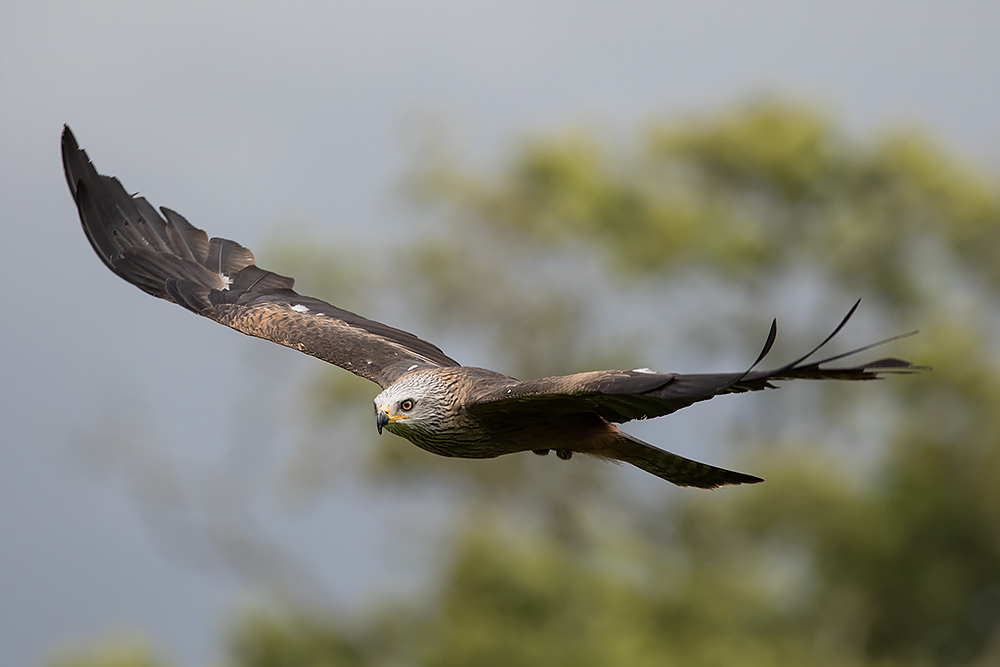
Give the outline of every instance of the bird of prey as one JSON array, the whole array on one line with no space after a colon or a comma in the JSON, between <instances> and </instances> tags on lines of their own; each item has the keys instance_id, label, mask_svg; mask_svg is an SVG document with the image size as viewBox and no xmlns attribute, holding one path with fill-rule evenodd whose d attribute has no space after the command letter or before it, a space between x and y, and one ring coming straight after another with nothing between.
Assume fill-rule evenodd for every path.
<instances>
[{"instance_id":1,"label":"bird of prey","mask_svg":"<svg viewBox=\"0 0 1000 667\"><path fill-rule=\"evenodd\" d=\"M853 366L828 368L824 365L892 339L815 362L807 362L851 318L857 303L830 336L801 359L769 371L753 371L770 349L777 333L774 321L759 359L745 372L722 374L657 373L648 369L595 371L524 381L483 368L463 366L434 345L414 335L293 291L293 279L257 267L252 252L236 242L208 235L165 206L161 215L142 197L129 195L117 179L99 174L67 126L62 134L62 157L67 180L87 237L104 264L119 276L148 293L247 334L299 350L379 384L382 390L373 400L377 431L387 430L430 452L448 457L489 458L518 452L555 453L566 460L575 452L630 464L677 485L706 488L760 482L761 478L696 462L652 446L620 430L616 424L667 415L687 406L721 395L774 388L773 382L800 379L871 380L887 374L913 373L922 368L893 357Z\"/></svg>"}]
</instances>

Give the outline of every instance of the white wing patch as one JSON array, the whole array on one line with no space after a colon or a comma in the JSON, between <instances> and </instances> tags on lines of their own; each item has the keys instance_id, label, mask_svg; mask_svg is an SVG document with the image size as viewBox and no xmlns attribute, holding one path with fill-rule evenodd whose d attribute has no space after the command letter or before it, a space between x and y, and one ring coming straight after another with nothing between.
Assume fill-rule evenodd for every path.
<instances>
[{"instance_id":1,"label":"white wing patch","mask_svg":"<svg viewBox=\"0 0 1000 667\"><path fill-rule=\"evenodd\" d=\"M418 367L418 364L412 364L407 370L407 372L412 370Z\"/></svg>"},{"instance_id":2,"label":"white wing patch","mask_svg":"<svg viewBox=\"0 0 1000 667\"><path fill-rule=\"evenodd\" d=\"M297 312L302 313L307 313L310 309L304 305L300 304L296 304L291 307L291 309Z\"/></svg>"},{"instance_id":3,"label":"white wing patch","mask_svg":"<svg viewBox=\"0 0 1000 667\"><path fill-rule=\"evenodd\" d=\"M222 291L228 290L233 281L230 277L224 274L220 273L219 275L224 284L223 283Z\"/></svg>"},{"instance_id":4,"label":"white wing patch","mask_svg":"<svg viewBox=\"0 0 1000 667\"><path fill-rule=\"evenodd\" d=\"M643 373L648 374L656 374L656 372L649 368L644 367L642 368L638 368L633 370L633 372Z\"/></svg>"}]
</instances>

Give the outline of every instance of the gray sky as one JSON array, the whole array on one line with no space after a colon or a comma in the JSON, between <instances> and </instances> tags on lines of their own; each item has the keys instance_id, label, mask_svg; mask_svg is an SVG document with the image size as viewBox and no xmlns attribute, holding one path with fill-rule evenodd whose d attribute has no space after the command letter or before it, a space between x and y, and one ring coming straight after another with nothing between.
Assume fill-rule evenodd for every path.
<instances>
[{"instance_id":1,"label":"gray sky","mask_svg":"<svg viewBox=\"0 0 1000 667\"><path fill-rule=\"evenodd\" d=\"M1000 4L993 2L670 2L458 2L143 2L0 0L0 278L0 434L0 663L25 665L40 660L57 642L134 629L146 630L182 664L203 664L218 652L219 631L246 589L243 581L189 565L201 557L165 548L138 496L182 498L185 489L130 489L127 481L176 460L227 469L240 440L267 443L245 477L266 476L268 448L282 442L284 426L296 413L284 388L300 377L309 360L246 338L145 295L107 272L86 244L62 174L57 146L62 123L69 123L98 166L160 205L174 207L207 231L259 249L288 220L325 238L365 239L365 251L376 252L385 226L404 222L389 201L407 162L406 131L414 118L437 114L452 122L469 153L489 159L522 132L590 121L625 131L657 115L711 107L763 91L783 91L827 104L854 132L865 133L897 121L920 124L986 164L1000 165ZM406 578L405 554L385 554L388 535L400 529L399 503L344 480L306 512L279 514L264 506L260 520L320 577L334 599L355 609L377 592L393 594ZM106 453L117 429L149 432L131 458ZM264 395L247 396L240 386L265 376ZM435 515L433 498L412 511Z\"/></svg>"}]
</instances>

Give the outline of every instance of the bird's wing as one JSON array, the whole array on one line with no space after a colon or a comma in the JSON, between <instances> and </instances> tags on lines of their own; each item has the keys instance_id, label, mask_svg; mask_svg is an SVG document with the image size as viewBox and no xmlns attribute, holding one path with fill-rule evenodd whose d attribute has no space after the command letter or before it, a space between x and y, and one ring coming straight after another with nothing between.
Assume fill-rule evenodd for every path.
<instances>
[{"instance_id":1,"label":"bird's wing","mask_svg":"<svg viewBox=\"0 0 1000 667\"><path fill-rule=\"evenodd\" d=\"M293 291L294 280L256 267L253 252L230 240L209 237L171 209L162 208L163 217L143 198L128 194L117 179L99 174L66 126L62 138L62 158L69 187L78 208L84 231L98 255L113 272L145 291L252 336L266 339L310 354L387 387L415 365L459 366L436 346L413 335Z\"/></svg>"},{"instance_id":2,"label":"bird's wing","mask_svg":"<svg viewBox=\"0 0 1000 667\"><path fill-rule=\"evenodd\" d=\"M772 325L762 352L750 370L742 373L716 374L660 374L644 370L622 371L597 371L495 386L475 397L466 408L471 416L481 418L539 412L593 412L609 421L618 423L667 415L695 403L720 395L775 388L773 382L798 379L873 380L888 374L907 374L927 369L896 358L884 358L851 367L828 368L824 365L911 334L904 334L815 362L806 361L836 335L857 309L858 301L830 336L808 354L784 366L768 371L752 371L770 350L776 336L776 321Z\"/></svg>"}]
</instances>

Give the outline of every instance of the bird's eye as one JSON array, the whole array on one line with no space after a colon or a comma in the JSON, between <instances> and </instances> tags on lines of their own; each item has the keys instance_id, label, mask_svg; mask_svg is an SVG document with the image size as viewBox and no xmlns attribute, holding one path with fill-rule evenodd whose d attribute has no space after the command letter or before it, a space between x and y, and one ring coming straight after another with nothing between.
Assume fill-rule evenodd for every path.
<instances>
[{"instance_id":1,"label":"bird's eye","mask_svg":"<svg viewBox=\"0 0 1000 667\"><path fill-rule=\"evenodd\" d=\"M414 402L410 399L405 399L400 404L400 409L407 412L411 410L414 406Z\"/></svg>"}]
</instances>

